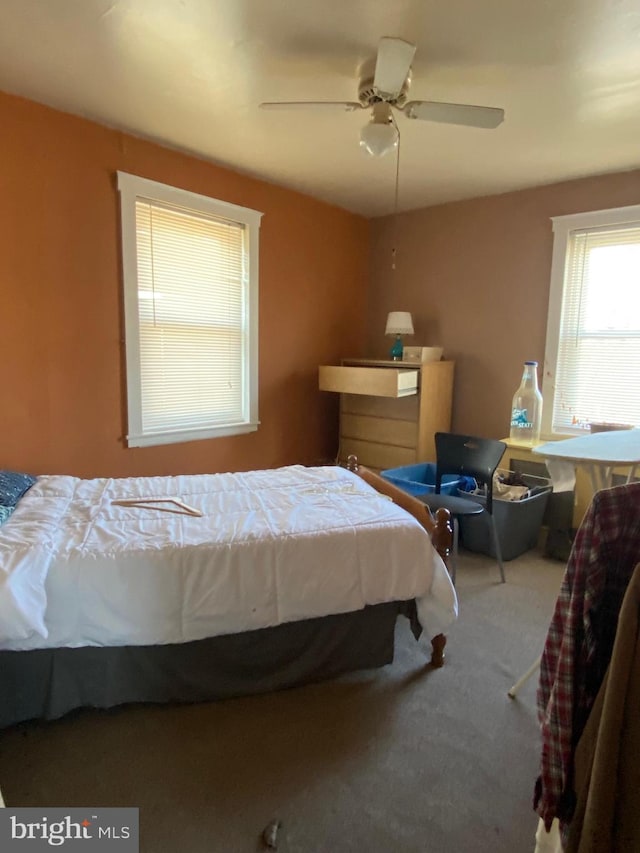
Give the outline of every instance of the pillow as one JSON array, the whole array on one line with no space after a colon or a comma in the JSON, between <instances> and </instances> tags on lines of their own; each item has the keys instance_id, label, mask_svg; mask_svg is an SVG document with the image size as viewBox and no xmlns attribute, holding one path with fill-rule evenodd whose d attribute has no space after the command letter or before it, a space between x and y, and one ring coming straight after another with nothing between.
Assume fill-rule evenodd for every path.
<instances>
[{"instance_id":1,"label":"pillow","mask_svg":"<svg viewBox=\"0 0 640 853\"><path fill-rule=\"evenodd\" d=\"M28 474L3 470L0 473L0 506L9 507L15 507L18 501L36 482L36 478Z\"/></svg>"},{"instance_id":2,"label":"pillow","mask_svg":"<svg viewBox=\"0 0 640 853\"><path fill-rule=\"evenodd\" d=\"M14 506L9 507L0 505L0 526L11 515L14 510Z\"/></svg>"}]
</instances>

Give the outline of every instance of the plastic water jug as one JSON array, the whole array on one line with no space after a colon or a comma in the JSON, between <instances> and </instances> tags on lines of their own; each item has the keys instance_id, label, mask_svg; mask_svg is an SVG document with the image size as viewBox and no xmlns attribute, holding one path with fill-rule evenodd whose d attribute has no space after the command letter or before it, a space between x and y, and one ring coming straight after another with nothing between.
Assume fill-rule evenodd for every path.
<instances>
[{"instance_id":1,"label":"plastic water jug","mask_svg":"<svg viewBox=\"0 0 640 853\"><path fill-rule=\"evenodd\" d=\"M524 365L521 383L513 398L511 418L510 439L521 444L531 445L539 440L540 434L543 401L538 386L537 368L539 364L535 361L526 361Z\"/></svg>"}]
</instances>

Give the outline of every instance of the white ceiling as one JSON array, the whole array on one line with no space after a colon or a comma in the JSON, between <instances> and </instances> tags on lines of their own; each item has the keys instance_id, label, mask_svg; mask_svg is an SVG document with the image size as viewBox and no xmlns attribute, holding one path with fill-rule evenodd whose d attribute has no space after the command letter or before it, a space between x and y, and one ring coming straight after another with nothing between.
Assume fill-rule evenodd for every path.
<instances>
[{"instance_id":1,"label":"white ceiling","mask_svg":"<svg viewBox=\"0 0 640 853\"><path fill-rule=\"evenodd\" d=\"M0 89L146 137L371 217L394 211L395 155L374 159L359 149L359 131L369 112L268 112L257 107L264 100L356 100L360 67L375 56L380 36L397 36L417 44L410 98L480 104L505 108L506 122L493 131L408 120L397 112L401 135L399 209L403 210L588 175L640 167L640 3L636 0L0 0Z\"/></svg>"}]
</instances>

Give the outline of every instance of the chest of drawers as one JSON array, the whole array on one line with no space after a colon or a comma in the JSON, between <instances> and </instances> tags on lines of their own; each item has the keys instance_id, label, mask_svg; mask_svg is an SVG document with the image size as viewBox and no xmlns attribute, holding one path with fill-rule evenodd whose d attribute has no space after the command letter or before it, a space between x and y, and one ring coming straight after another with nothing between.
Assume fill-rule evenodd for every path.
<instances>
[{"instance_id":1,"label":"chest of drawers","mask_svg":"<svg viewBox=\"0 0 640 853\"><path fill-rule=\"evenodd\" d=\"M321 366L319 373L319 386L321 390L340 393L339 457L342 462L351 454L357 455L359 462L376 471L422 461L435 461L434 432L450 430L454 371L454 361L441 361L418 364L379 360L345 359L340 366Z\"/></svg>"}]
</instances>

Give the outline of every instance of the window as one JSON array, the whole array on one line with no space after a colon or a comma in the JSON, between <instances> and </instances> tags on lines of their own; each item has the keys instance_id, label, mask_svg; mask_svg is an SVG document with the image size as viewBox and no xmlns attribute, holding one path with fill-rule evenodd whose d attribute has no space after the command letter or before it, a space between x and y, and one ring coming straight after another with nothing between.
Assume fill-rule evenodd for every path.
<instances>
[{"instance_id":1,"label":"window","mask_svg":"<svg viewBox=\"0 0 640 853\"><path fill-rule=\"evenodd\" d=\"M542 432L549 437L555 434L581 434L594 422L640 425L640 395L638 391L640 364L640 205L553 218L554 242L545 363L542 392L544 400Z\"/></svg>"},{"instance_id":2,"label":"window","mask_svg":"<svg viewBox=\"0 0 640 853\"><path fill-rule=\"evenodd\" d=\"M128 447L172 443L256 431L258 424L257 330L258 326L258 237L261 213L123 173L117 172L121 203L128 409Z\"/></svg>"}]
</instances>

